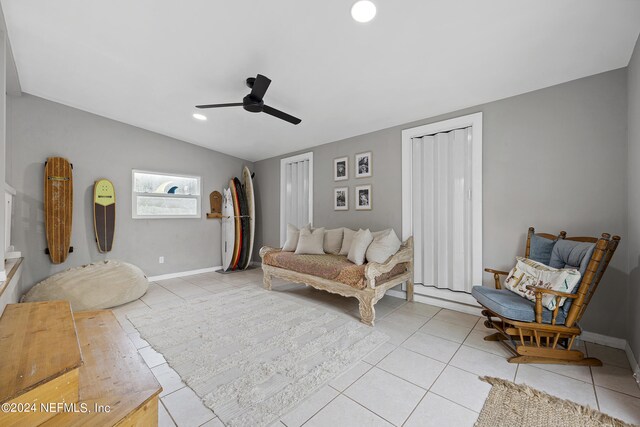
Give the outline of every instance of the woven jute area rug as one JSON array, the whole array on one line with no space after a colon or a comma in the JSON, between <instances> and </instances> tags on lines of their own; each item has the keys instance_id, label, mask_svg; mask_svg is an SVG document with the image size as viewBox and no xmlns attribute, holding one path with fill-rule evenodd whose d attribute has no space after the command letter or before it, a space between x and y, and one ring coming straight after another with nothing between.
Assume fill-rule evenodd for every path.
<instances>
[{"instance_id":1,"label":"woven jute area rug","mask_svg":"<svg viewBox=\"0 0 640 427\"><path fill-rule=\"evenodd\" d=\"M570 427L632 427L631 425L593 409L573 402L555 397L525 385L518 384L502 379L490 377L483 377L482 380L493 386L476 422L475 427L532 427L547 426Z\"/></svg>"},{"instance_id":2,"label":"woven jute area rug","mask_svg":"<svg viewBox=\"0 0 640 427\"><path fill-rule=\"evenodd\" d=\"M328 312L310 304L303 304L257 288L245 287L189 301L177 307L128 317L131 322L156 351L162 353L170 365L216 415L228 426L264 426L276 421L319 388L348 369L388 339L387 335L339 313Z\"/></svg>"}]
</instances>

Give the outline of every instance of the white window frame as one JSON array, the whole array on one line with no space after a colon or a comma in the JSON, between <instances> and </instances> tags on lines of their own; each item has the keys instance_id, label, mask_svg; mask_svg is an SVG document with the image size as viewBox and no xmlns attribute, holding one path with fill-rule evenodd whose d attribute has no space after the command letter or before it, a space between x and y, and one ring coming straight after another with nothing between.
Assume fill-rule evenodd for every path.
<instances>
[{"instance_id":1,"label":"white window frame","mask_svg":"<svg viewBox=\"0 0 640 427\"><path fill-rule=\"evenodd\" d=\"M202 178L197 175L181 174L168 172L150 171L148 170L132 169L131 179L132 211L132 219L198 219L202 218L202 194L203 190L202 185ZM135 177L136 173L142 173L166 176L168 177L189 178L197 180L197 185L199 189L199 195L171 194L143 193L135 192ZM137 203L137 196L165 198L191 198L197 200L197 214L193 215L138 215L136 211Z\"/></svg>"},{"instance_id":2,"label":"white window frame","mask_svg":"<svg viewBox=\"0 0 640 427\"><path fill-rule=\"evenodd\" d=\"M472 265L472 277L474 284L482 285L482 226L482 154L483 112L476 113L403 130L402 135L402 229L403 241L413 235L413 217L412 182L413 178L412 145L412 139L472 126L472 186L471 190L472 204L472 224L473 228L472 235L473 246ZM468 294L461 292L454 292L444 289L429 289L424 290L426 294L433 297L457 301L475 305L475 300Z\"/></svg>"},{"instance_id":3,"label":"white window frame","mask_svg":"<svg viewBox=\"0 0 640 427\"><path fill-rule=\"evenodd\" d=\"M309 221L313 227L313 175L313 151L281 159L280 174L280 246L283 246L286 239L286 234L287 226L285 216L286 203L285 199L286 189L286 181L285 168L287 164L305 160L309 160L309 204L308 208L309 216Z\"/></svg>"}]
</instances>

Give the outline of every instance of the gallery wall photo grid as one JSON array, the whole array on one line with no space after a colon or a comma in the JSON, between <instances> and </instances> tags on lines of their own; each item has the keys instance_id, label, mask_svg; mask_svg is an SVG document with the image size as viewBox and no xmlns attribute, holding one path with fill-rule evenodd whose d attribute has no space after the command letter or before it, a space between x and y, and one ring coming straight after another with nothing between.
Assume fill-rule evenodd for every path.
<instances>
[{"instance_id":1,"label":"gallery wall photo grid","mask_svg":"<svg viewBox=\"0 0 640 427\"><path fill-rule=\"evenodd\" d=\"M348 203L348 187L334 188L334 210L349 210Z\"/></svg>"},{"instance_id":2,"label":"gallery wall photo grid","mask_svg":"<svg viewBox=\"0 0 640 427\"><path fill-rule=\"evenodd\" d=\"M372 152L368 152L360 153L355 155L355 178L364 178L372 176Z\"/></svg>"},{"instance_id":3,"label":"gallery wall photo grid","mask_svg":"<svg viewBox=\"0 0 640 427\"><path fill-rule=\"evenodd\" d=\"M355 186L355 204L356 202L355 210L372 210L372 185L363 185L361 186Z\"/></svg>"},{"instance_id":4,"label":"gallery wall photo grid","mask_svg":"<svg viewBox=\"0 0 640 427\"><path fill-rule=\"evenodd\" d=\"M334 159L334 181L348 180L349 176L348 175L348 157L342 157Z\"/></svg>"}]
</instances>

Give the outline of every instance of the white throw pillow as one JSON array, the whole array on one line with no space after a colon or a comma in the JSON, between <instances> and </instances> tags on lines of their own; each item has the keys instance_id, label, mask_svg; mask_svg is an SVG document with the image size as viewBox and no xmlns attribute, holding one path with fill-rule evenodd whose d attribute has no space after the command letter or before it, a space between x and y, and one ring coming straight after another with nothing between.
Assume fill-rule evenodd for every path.
<instances>
[{"instance_id":1,"label":"white throw pillow","mask_svg":"<svg viewBox=\"0 0 640 427\"><path fill-rule=\"evenodd\" d=\"M342 245L343 236L344 232L342 228L326 230L325 231L323 248L325 253L336 254L340 252Z\"/></svg>"},{"instance_id":2,"label":"white throw pillow","mask_svg":"<svg viewBox=\"0 0 640 427\"><path fill-rule=\"evenodd\" d=\"M298 228L288 223L287 228L287 237L282 249L282 251L288 252L292 252L296 250L298 242L300 231ZM305 229L310 230L311 226L309 223L302 228Z\"/></svg>"},{"instance_id":3,"label":"white throw pillow","mask_svg":"<svg viewBox=\"0 0 640 427\"><path fill-rule=\"evenodd\" d=\"M386 234L388 231L393 230L389 228L381 231L372 232L372 237L373 235L374 240L382 235Z\"/></svg>"},{"instance_id":4,"label":"white throw pillow","mask_svg":"<svg viewBox=\"0 0 640 427\"><path fill-rule=\"evenodd\" d=\"M389 229L381 232L372 233L374 240L369 246L366 252L366 258L368 262L384 263L386 260L397 252L402 244L393 229Z\"/></svg>"},{"instance_id":5,"label":"white throw pillow","mask_svg":"<svg viewBox=\"0 0 640 427\"><path fill-rule=\"evenodd\" d=\"M303 254L324 254L323 245L325 230L324 228L317 228L312 231L308 229L304 228L300 230L298 244L294 254L298 255Z\"/></svg>"},{"instance_id":6,"label":"white throw pillow","mask_svg":"<svg viewBox=\"0 0 640 427\"><path fill-rule=\"evenodd\" d=\"M369 229L364 230L360 229L359 231L354 234L350 249L349 250L347 258L356 265L360 265L364 264L366 251L369 246L373 240L372 235Z\"/></svg>"},{"instance_id":7,"label":"white throw pillow","mask_svg":"<svg viewBox=\"0 0 640 427\"><path fill-rule=\"evenodd\" d=\"M526 286L531 285L562 292L571 292L580 279L581 276L578 270L571 268L556 269L535 261L517 256L517 265L511 270L504 283L504 287L530 300L535 302L535 292L526 288ZM556 297L548 294L543 294L542 305L550 310L556 309ZM561 298L559 306L562 306L567 298Z\"/></svg>"},{"instance_id":8,"label":"white throw pillow","mask_svg":"<svg viewBox=\"0 0 640 427\"><path fill-rule=\"evenodd\" d=\"M348 255L351 246L352 240L356 232L353 230L344 227L343 232L343 236L342 245L340 250L339 255Z\"/></svg>"}]
</instances>

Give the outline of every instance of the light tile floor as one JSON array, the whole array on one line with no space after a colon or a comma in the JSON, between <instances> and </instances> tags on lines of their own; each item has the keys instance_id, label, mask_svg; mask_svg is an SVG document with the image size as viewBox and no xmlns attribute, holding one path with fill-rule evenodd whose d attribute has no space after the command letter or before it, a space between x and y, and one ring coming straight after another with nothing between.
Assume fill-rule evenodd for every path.
<instances>
[{"instance_id":1,"label":"light tile floor","mask_svg":"<svg viewBox=\"0 0 640 427\"><path fill-rule=\"evenodd\" d=\"M640 424L640 390L633 377L625 353L620 350L589 343L581 343L589 355L600 358L606 365L594 368L556 365L513 365L506 361L507 352L499 343L483 341L483 337L490 333L479 317L418 303L409 303L397 298L386 296L376 304L376 328L390 336L390 340L345 373L317 391L274 425L282 427L313 426L473 426L491 387L477 376L489 375L527 384L556 396L585 404L631 423ZM180 304L185 300L244 286L262 286L262 270L253 269L245 272L229 274L209 273L152 283L147 293L140 299L113 310L117 318L164 389L160 397L159 426L224 426L221 422L167 364L163 356L155 351L141 337L126 317L130 313L148 311L152 308L167 308ZM358 301L274 279L272 290L285 298L358 317Z\"/></svg>"}]
</instances>

